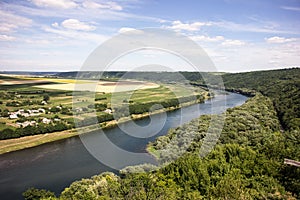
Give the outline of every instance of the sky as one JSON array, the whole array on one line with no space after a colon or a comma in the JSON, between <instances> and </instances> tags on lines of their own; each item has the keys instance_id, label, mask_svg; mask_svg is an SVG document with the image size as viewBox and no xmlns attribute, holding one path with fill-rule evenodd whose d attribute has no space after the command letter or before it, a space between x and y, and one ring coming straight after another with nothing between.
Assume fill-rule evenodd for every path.
<instances>
[{"instance_id":1,"label":"sky","mask_svg":"<svg viewBox=\"0 0 300 200\"><path fill-rule=\"evenodd\" d=\"M75 71L80 70L87 57L100 45L119 34L127 31L151 27L171 30L188 37L199 45L208 55L216 67L215 71L226 72L239 72L296 67L300 67L300 0L188 0L184 1L158 0L113 0L109 1L95 0L0 0L0 71ZM152 51L132 52L134 53L116 61L111 69L116 70L134 70L133 66L152 64L172 65L175 70L185 71L184 63L173 55Z\"/></svg>"}]
</instances>

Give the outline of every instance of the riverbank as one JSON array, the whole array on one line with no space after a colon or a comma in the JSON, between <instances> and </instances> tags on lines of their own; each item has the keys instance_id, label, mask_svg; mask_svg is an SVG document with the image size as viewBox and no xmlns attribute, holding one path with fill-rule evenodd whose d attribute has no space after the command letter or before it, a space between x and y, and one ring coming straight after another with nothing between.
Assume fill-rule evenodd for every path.
<instances>
[{"instance_id":1,"label":"riverbank","mask_svg":"<svg viewBox=\"0 0 300 200\"><path fill-rule=\"evenodd\" d=\"M137 120L141 119L157 114L164 112L168 112L176 110L185 107L199 103L202 103L198 101L188 102L184 103L177 107L171 107L157 110L150 113L149 112L128 117L124 117L118 120L114 120L110 121L79 128L72 129L63 131L37 135L30 136L26 136L19 138L10 139L4 140L0 140L0 155L3 154L28 148L35 147L40 145L57 141L62 140L84 134L101 129L107 129L112 128L120 124L125 123L131 120ZM205 95L205 101L212 97Z\"/></svg>"}]
</instances>

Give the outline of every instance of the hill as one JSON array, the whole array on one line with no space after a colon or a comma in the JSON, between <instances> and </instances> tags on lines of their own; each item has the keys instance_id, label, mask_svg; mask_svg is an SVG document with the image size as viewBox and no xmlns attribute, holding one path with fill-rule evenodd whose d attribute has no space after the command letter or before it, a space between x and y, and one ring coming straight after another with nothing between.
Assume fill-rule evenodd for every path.
<instances>
[{"instance_id":1,"label":"hill","mask_svg":"<svg viewBox=\"0 0 300 200\"><path fill-rule=\"evenodd\" d=\"M270 97L275 107L279 119L283 128L288 130L291 129L296 129L300 127L300 68L294 68L292 69L287 69L264 71L260 71L244 73L230 74L226 74L222 76L225 86L227 90L249 92L254 91L259 92L266 96Z\"/></svg>"}]
</instances>

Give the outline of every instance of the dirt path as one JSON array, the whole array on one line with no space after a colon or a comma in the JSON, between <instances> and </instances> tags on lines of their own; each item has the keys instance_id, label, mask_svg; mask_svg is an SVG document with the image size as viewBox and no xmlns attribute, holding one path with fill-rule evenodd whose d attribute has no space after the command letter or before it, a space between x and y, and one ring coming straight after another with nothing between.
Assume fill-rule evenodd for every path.
<instances>
[{"instance_id":1,"label":"dirt path","mask_svg":"<svg viewBox=\"0 0 300 200\"><path fill-rule=\"evenodd\" d=\"M20 138L12 139L7 142L7 140L0 141L0 151L4 148L13 146L18 145L34 142L35 141L43 138L46 137L46 133L45 135L37 135L24 137ZM6 143L9 143L5 145L2 145ZM26 141L23 141L24 140Z\"/></svg>"}]
</instances>

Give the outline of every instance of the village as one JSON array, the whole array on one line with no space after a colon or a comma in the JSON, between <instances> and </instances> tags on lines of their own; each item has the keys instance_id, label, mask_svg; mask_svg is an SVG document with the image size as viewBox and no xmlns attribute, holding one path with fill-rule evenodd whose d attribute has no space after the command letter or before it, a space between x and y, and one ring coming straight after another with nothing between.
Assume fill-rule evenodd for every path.
<instances>
[{"instance_id":1,"label":"village","mask_svg":"<svg viewBox=\"0 0 300 200\"><path fill-rule=\"evenodd\" d=\"M43 108L39 108L37 109L31 109L33 110L27 109L28 110L21 109L15 112L9 112L9 119L15 119L33 117L38 116L46 113L46 110ZM25 120L27 121L21 122L16 121L16 126L14 127L23 128L29 126L35 126L39 123L35 120L30 120L32 121ZM44 117L38 120L44 124L49 124L54 121L54 122L58 122L62 120L58 118L50 119ZM55 108L61 109L60 105Z\"/></svg>"},{"instance_id":2,"label":"village","mask_svg":"<svg viewBox=\"0 0 300 200\"><path fill-rule=\"evenodd\" d=\"M73 109L57 105L57 106L45 108L46 107L42 107L34 109L20 109L16 111L8 112L7 120L8 118L10 122L11 123L7 123L11 126L17 128L24 128L28 126L36 126L40 123L44 124L48 124L60 122L63 120L57 115L58 113L63 114L71 115L74 113L80 114L79 113L89 112L88 108L84 107L77 107ZM101 112L103 112L108 114L112 114L112 110L108 108L106 108L106 109ZM45 101L40 102L43 106L49 104ZM51 114L57 114L53 117L48 117L44 116L47 115L51 116ZM37 116L42 116L41 118L37 118ZM32 118L36 117L36 119Z\"/></svg>"}]
</instances>

